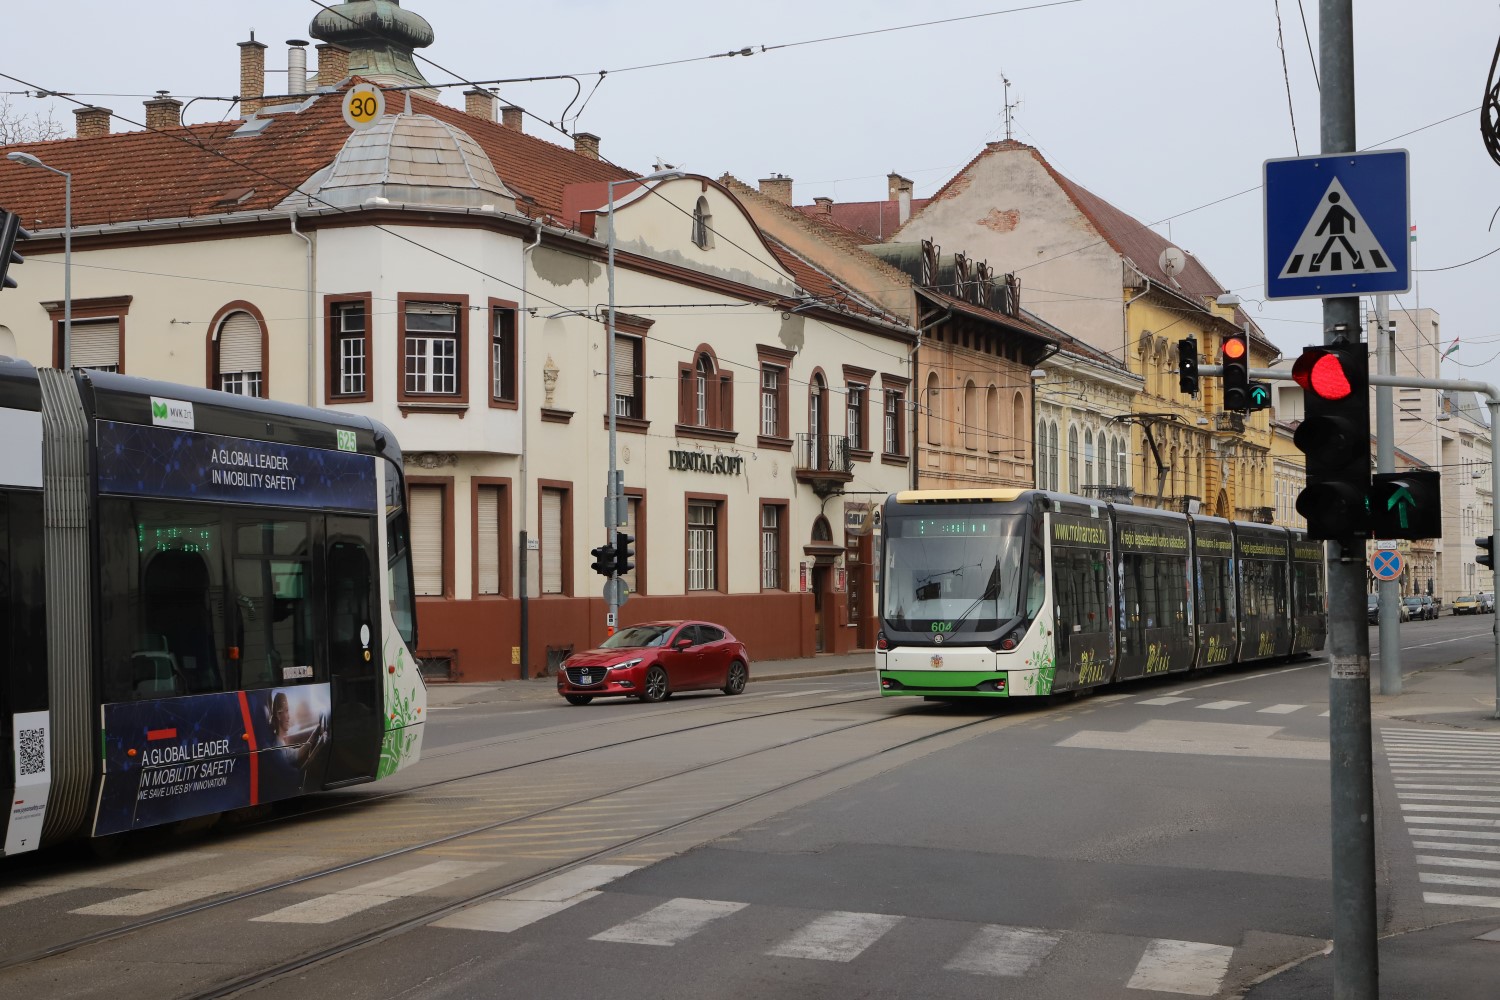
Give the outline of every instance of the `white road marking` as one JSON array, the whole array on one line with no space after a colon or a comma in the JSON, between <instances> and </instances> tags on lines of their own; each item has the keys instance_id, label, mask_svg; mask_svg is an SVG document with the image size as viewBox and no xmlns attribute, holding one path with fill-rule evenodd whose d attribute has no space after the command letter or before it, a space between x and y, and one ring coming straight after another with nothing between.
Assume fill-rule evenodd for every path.
<instances>
[{"instance_id":1,"label":"white road marking","mask_svg":"<svg viewBox=\"0 0 1500 1000\"><path fill-rule=\"evenodd\" d=\"M1325 711L1321 713L1320 712L1318 717L1322 718L1326 718L1330 717L1330 711Z\"/></svg>"},{"instance_id":2,"label":"white road marking","mask_svg":"<svg viewBox=\"0 0 1500 1000\"><path fill-rule=\"evenodd\" d=\"M1483 844L1470 844L1439 841L1413 841L1413 848L1422 849L1463 851L1478 853L1500 854L1500 846Z\"/></svg>"},{"instance_id":3,"label":"white road marking","mask_svg":"<svg viewBox=\"0 0 1500 1000\"><path fill-rule=\"evenodd\" d=\"M1200 709L1213 710L1225 710L1245 705L1250 703L1243 701L1224 700L1220 701L1209 702L1198 706Z\"/></svg>"},{"instance_id":4,"label":"white road marking","mask_svg":"<svg viewBox=\"0 0 1500 1000\"><path fill-rule=\"evenodd\" d=\"M692 936L713 921L745 909L746 903L702 899L678 898L666 902L639 916L593 936L590 940L661 946L671 946Z\"/></svg>"},{"instance_id":5,"label":"white road marking","mask_svg":"<svg viewBox=\"0 0 1500 1000\"><path fill-rule=\"evenodd\" d=\"M817 689L806 691L796 691L766 696L770 698L786 698L803 697L833 692L836 689Z\"/></svg>"},{"instance_id":6,"label":"white road marking","mask_svg":"<svg viewBox=\"0 0 1500 1000\"><path fill-rule=\"evenodd\" d=\"M1461 641L1483 635L1491 635L1490 631L1468 634L1453 638L1426 643L1399 647L1403 651L1412 649L1423 648ZM1372 652L1370 659L1378 659L1380 655L1378 652Z\"/></svg>"},{"instance_id":7,"label":"white road marking","mask_svg":"<svg viewBox=\"0 0 1500 1000\"><path fill-rule=\"evenodd\" d=\"M943 967L948 970L994 976L1019 977L1031 973L1041 964L1061 940L1061 934L1037 929L996 925L987 925L980 929L960 954Z\"/></svg>"},{"instance_id":8,"label":"white road marking","mask_svg":"<svg viewBox=\"0 0 1500 1000\"><path fill-rule=\"evenodd\" d=\"M1500 740L1500 734L1458 730L1402 729L1387 728L1382 730L1382 736L1402 738L1415 737L1427 739L1442 738L1465 739L1488 741Z\"/></svg>"},{"instance_id":9,"label":"white road marking","mask_svg":"<svg viewBox=\"0 0 1500 1000\"><path fill-rule=\"evenodd\" d=\"M305 924L327 924L398 899L420 894L493 868L495 863L439 861L406 872L307 900L252 918L252 922L267 922Z\"/></svg>"},{"instance_id":10,"label":"white road marking","mask_svg":"<svg viewBox=\"0 0 1500 1000\"><path fill-rule=\"evenodd\" d=\"M1441 873L1421 872L1419 877L1422 883L1454 885L1485 888L1500 888L1500 878L1493 877L1456 875Z\"/></svg>"},{"instance_id":11,"label":"white road marking","mask_svg":"<svg viewBox=\"0 0 1500 1000\"><path fill-rule=\"evenodd\" d=\"M477 904L434 922L430 926L446 928L509 933L598 895L597 888L636 870L639 866L617 865L586 865L542 881L498 899Z\"/></svg>"},{"instance_id":12,"label":"white road marking","mask_svg":"<svg viewBox=\"0 0 1500 1000\"><path fill-rule=\"evenodd\" d=\"M1298 711L1307 706L1299 704L1278 704L1257 710L1262 714L1289 714Z\"/></svg>"},{"instance_id":13,"label":"white road marking","mask_svg":"<svg viewBox=\"0 0 1500 1000\"><path fill-rule=\"evenodd\" d=\"M1500 908L1500 897L1459 894L1433 893L1423 893L1423 898L1425 902L1434 904L1471 906L1493 908Z\"/></svg>"},{"instance_id":14,"label":"white road marking","mask_svg":"<svg viewBox=\"0 0 1500 1000\"><path fill-rule=\"evenodd\" d=\"M1164 706L1184 702L1192 700L1188 697L1172 696L1164 696L1138 701L1136 704L1158 706Z\"/></svg>"},{"instance_id":15,"label":"white road marking","mask_svg":"<svg viewBox=\"0 0 1500 1000\"><path fill-rule=\"evenodd\" d=\"M1461 785L1439 784L1422 784L1398 782L1394 786L1399 790L1463 791L1495 791L1500 790L1500 785Z\"/></svg>"},{"instance_id":16,"label":"white road marking","mask_svg":"<svg viewBox=\"0 0 1500 1000\"><path fill-rule=\"evenodd\" d=\"M1214 996L1227 970L1233 951L1231 947L1204 943L1155 938L1149 944L1126 987L1132 989L1205 996Z\"/></svg>"},{"instance_id":17,"label":"white road marking","mask_svg":"<svg viewBox=\"0 0 1500 1000\"><path fill-rule=\"evenodd\" d=\"M214 859L220 855L209 852L194 852L95 867L89 867L14 885L0 889L0 907L45 897L80 888L98 888L111 881L118 881L152 873L166 869Z\"/></svg>"},{"instance_id":18,"label":"white road marking","mask_svg":"<svg viewBox=\"0 0 1500 1000\"><path fill-rule=\"evenodd\" d=\"M1273 671L1257 673L1235 678L1204 684L1195 685L1189 688L1182 688L1168 693L1174 695L1205 690L1210 688L1249 681L1272 678L1281 674L1308 669L1313 666L1321 665L1324 661L1315 661L1296 666L1283 668Z\"/></svg>"},{"instance_id":19,"label":"white road marking","mask_svg":"<svg viewBox=\"0 0 1500 1000\"><path fill-rule=\"evenodd\" d=\"M1398 798L1403 801L1421 802L1426 801L1450 801L1488 803L1500 803L1500 797L1494 796L1464 795L1427 792L1398 792Z\"/></svg>"},{"instance_id":20,"label":"white road marking","mask_svg":"<svg viewBox=\"0 0 1500 1000\"><path fill-rule=\"evenodd\" d=\"M1482 827L1500 827L1500 820L1443 816L1407 816L1403 818L1408 825L1414 823L1445 824L1451 826Z\"/></svg>"},{"instance_id":21,"label":"white road marking","mask_svg":"<svg viewBox=\"0 0 1500 1000\"><path fill-rule=\"evenodd\" d=\"M1500 814L1500 807L1445 805L1421 803L1401 802L1400 807L1404 810L1421 811L1431 813L1457 813L1487 815Z\"/></svg>"},{"instance_id":22,"label":"white road marking","mask_svg":"<svg viewBox=\"0 0 1500 1000\"><path fill-rule=\"evenodd\" d=\"M75 914L109 916L140 916L214 896L278 880L322 865L322 859L304 856L289 855L269 858L252 865L227 868L208 875L175 883L164 887L131 894L70 911Z\"/></svg>"},{"instance_id":23,"label":"white road marking","mask_svg":"<svg viewBox=\"0 0 1500 1000\"><path fill-rule=\"evenodd\" d=\"M1414 836L1425 836L1493 840L1500 840L1500 832L1492 832L1473 830L1453 830L1434 828L1417 828L1408 826L1408 833ZM1414 821L1412 817L1405 817L1406 821L1410 823Z\"/></svg>"},{"instance_id":24,"label":"white road marking","mask_svg":"<svg viewBox=\"0 0 1500 1000\"><path fill-rule=\"evenodd\" d=\"M851 961L901 921L903 917L883 914L834 911L818 918L766 953L771 956L841 962Z\"/></svg>"},{"instance_id":25,"label":"white road marking","mask_svg":"<svg viewBox=\"0 0 1500 1000\"><path fill-rule=\"evenodd\" d=\"M1148 721L1128 731L1081 731L1055 744L1063 747L1167 753L1316 760L1328 760L1329 747L1326 741L1312 740L1272 739L1281 731L1281 727L1155 719Z\"/></svg>"},{"instance_id":26,"label":"white road marking","mask_svg":"<svg viewBox=\"0 0 1500 1000\"><path fill-rule=\"evenodd\" d=\"M1489 861L1485 860L1426 855L1420 855L1415 859L1418 865L1432 865L1442 867L1458 867L1500 871L1500 861Z\"/></svg>"}]
</instances>

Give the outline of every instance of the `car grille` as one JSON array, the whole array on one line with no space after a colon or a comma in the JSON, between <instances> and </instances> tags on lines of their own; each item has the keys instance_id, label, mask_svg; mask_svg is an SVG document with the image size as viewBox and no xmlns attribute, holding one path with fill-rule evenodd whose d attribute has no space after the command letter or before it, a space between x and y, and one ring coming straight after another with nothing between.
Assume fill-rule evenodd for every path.
<instances>
[{"instance_id":1,"label":"car grille","mask_svg":"<svg viewBox=\"0 0 1500 1000\"><path fill-rule=\"evenodd\" d=\"M588 686L603 683L608 672L607 668L601 667L571 667L564 669L569 683L578 686Z\"/></svg>"}]
</instances>

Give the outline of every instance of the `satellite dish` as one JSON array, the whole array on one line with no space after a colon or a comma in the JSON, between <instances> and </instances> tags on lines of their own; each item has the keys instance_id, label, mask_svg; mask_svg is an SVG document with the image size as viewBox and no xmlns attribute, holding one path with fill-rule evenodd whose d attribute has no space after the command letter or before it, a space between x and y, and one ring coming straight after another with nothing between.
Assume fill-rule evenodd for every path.
<instances>
[{"instance_id":1,"label":"satellite dish","mask_svg":"<svg viewBox=\"0 0 1500 1000\"><path fill-rule=\"evenodd\" d=\"M1182 272L1186 263L1186 257L1182 250L1175 247L1169 247L1162 251L1158 261L1160 269L1170 278L1174 278L1178 274Z\"/></svg>"}]
</instances>

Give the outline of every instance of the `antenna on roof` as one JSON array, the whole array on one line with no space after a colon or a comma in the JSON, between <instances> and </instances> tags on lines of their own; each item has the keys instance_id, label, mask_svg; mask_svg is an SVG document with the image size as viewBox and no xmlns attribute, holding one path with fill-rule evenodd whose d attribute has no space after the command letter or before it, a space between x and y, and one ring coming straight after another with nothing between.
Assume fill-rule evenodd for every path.
<instances>
[{"instance_id":1,"label":"antenna on roof","mask_svg":"<svg viewBox=\"0 0 1500 1000\"><path fill-rule=\"evenodd\" d=\"M1005 141L1011 141L1013 136L1013 111L1021 106L1022 102L1019 98L1013 103L1009 99L1010 81L1002 72L1002 78L1004 89L1004 102L1003 109L1005 124Z\"/></svg>"}]
</instances>

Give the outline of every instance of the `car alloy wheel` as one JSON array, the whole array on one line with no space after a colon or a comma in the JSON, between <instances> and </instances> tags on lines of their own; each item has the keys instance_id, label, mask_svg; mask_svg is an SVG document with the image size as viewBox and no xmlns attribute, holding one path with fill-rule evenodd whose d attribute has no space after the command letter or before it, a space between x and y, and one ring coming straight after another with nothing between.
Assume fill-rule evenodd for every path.
<instances>
[{"instance_id":1,"label":"car alloy wheel","mask_svg":"<svg viewBox=\"0 0 1500 1000\"><path fill-rule=\"evenodd\" d=\"M648 670L645 680L645 685L640 697L643 702L660 702L667 696L669 689L669 681L666 671L659 666L653 666Z\"/></svg>"},{"instance_id":2,"label":"car alloy wheel","mask_svg":"<svg viewBox=\"0 0 1500 1000\"><path fill-rule=\"evenodd\" d=\"M727 695L738 695L744 691L747 681L747 670L744 664L735 659L730 665L725 686L721 690Z\"/></svg>"}]
</instances>

